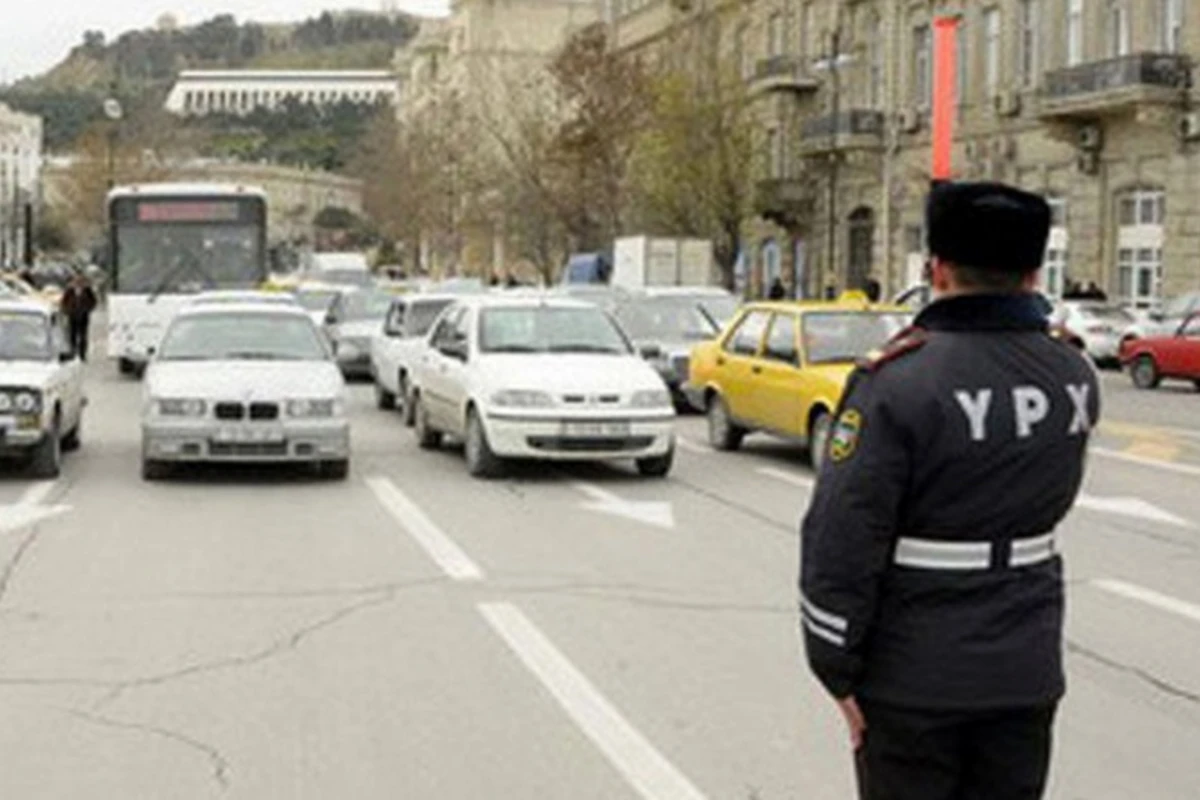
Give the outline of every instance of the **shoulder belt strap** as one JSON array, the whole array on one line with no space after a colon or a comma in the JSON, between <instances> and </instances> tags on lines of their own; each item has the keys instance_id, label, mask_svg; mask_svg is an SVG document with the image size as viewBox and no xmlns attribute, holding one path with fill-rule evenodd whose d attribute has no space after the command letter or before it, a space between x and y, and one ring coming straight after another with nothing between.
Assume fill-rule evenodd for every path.
<instances>
[{"instance_id":1,"label":"shoulder belt strap","mask_svg":"<svg viewBox=\"0 0 1200 800\"><path fill-rule=\"evenodd\" d=\"M911 326L899 332L887 343L882 347L867 354L858 364L860 368L868 372L873 372L878 370L886 364L895 360L922 347L928 339L927 331L921 327Z\"/></svg>"}]
</instances>

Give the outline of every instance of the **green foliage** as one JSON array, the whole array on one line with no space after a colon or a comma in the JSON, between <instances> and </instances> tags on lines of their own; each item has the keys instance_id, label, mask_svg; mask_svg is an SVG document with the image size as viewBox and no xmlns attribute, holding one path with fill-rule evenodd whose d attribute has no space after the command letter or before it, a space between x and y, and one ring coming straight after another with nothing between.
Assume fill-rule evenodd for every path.
<instances>
[{"instance_id":1,"label":"green foliage","mask_svg":"<svg viewBox=\"0 0 1200 800\"><path fill-rule=\"evenodd\" d=\"M341 14L326 13L292 26L270 27L251 22L239 23L231 14L220 15L192 27L174 29L166 27L126 32L111 42L100 31L88 31L64 61L46 74L0 90L0 102L45 117L46 144L51 151L70 147L88 126L102 119L102 100L114 91L132 107L138 98L152 97L159 104L182 69L302 68L383 68L389 65L394 50L407 44L417 32L417 21L411 17L352 12ZM336 147L326 152L326 161L342 158Z\"/></svg>"},{"instance_id":2,"label":"green foliage","mask_svg":"<svg viewBox=\"0 0 1200 800\"><path fill-rule=\"evenodd\" d=\"M46 215L39 220L35 228L34 239L37 250L42 253L64 253L71 250L73 246L73 241L69 227L61 217L54 215Z\"/></svg>"},{"instance_id":3,"label":"green foliage","mask_svg":"<svg viewBox=\"0 0 1200 800\"><path fill-rule=\"evenodd\" d=\"M280 110L259 109L245 116L213 115L188 121L188 126L208 134L209 144L205 149L207 155L251 161L263 161L335 171L346 169L377 116L392 114L390 108L382 106L366 106L346 101L330 106L319 106L300 102L292 97Z\"/></svg>"}]
</instances>

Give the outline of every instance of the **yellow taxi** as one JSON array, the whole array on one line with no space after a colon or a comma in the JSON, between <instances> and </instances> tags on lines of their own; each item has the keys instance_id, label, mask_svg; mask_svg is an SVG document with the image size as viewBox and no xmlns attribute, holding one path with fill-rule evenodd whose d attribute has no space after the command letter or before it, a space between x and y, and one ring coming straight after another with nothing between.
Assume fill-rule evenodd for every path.
<instances>
[{"instance_id":1,"label":"yellow taxi","mask_svg":"<svg viewBox=\"0 0 1200 800\"><path fill-rule=\"evenodd\" d=\"M832 302L764 302L745 305L717 339L696 346L691 354L687 392L690 400L707 414L709 438L714 449L736 450L748 433L762 431L807 445L814 466L819 466L837 407L848 377L858 360L879 347L911 322L911 312L903 306L873 305L859 294L848 294Z\"/></svg>"}]
</instances>

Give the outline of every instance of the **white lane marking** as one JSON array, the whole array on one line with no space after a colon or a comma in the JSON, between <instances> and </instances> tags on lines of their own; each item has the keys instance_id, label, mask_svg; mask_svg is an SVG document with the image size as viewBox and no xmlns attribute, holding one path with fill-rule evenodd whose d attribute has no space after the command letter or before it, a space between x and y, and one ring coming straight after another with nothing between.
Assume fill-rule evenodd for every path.
<instances>
[{"instance_id":1,"label":"white lane marking","mask_svg":"<svg viewBox=\"0 0 1200 800\"><path fill-rule=\"evenodd\" d=\"M1149 458L1102 447L1093 446L1088 450L1094 454L1143 466L1170 471L1185 475L1200 476L1200 466L1162 461L1158 459Z\"/></svg>"},{"instance_id":2,"label":"white lane marking","mask_svg":"<svg viewBox=\"0 0 1200 800\"><path fill-rule=\"evenodd\" d=\"M57 481L49 480L35 483L29 486L22 494L16 505L25 505L34 506L39 505L47 499L54 491L58 484Z\"/></svg>"},{"instance_id":3,"label":"white lane marking","mask_svg":"<svg viewBox=\"0 0 1200 800\"><path fill-rule=\"evenodd\" d=\"M606 757L631 786L646 800L704 800L705 796L641 734L547 638L518 608L508 603L481 604L478 609L493 629L558 702L572 720Z\"/></svg>"},{"instance_id":4,"label":"white lane marking","mask_svg":"<svg viewBox=\"0 0 1200 800\"><path fill-rule=\"evenodd\" d=\"M814 489L815 483L815 479L780 469L769 467L762 467L755 470L760 474L789 484L796 487L808 490Z\"/></svg>"},{"instance_id":5,"label":"white lane marking","mask_svg":"<svg viewBox=\"0 0 1200 800\"><path fill-rule=\"evenodd\" d=\"M682 437L676 437L676 443L679 448L687 452L700 455L710 455L714 452L710 448L688 438Z\"/></svg>"},{"instance_id":6,"label":"white lane marking","mask_svg":"<svg viewBox=\"0 0 1200 800\"><path fill-rule=\"evenodd\" d=\"M622 498L597 486L581 482L572 482L573 488L592 499L582 504L583 509L623 517L649 526L672 530L676 527L673 506L670 502L658 501L633 501Z\"/></svg>"},{"instance_id":7,"label":"white lane marking","mask_svg":"<svg viewBox=\"0 0 1200 800\"><path fill-rule=\"evenodd\" d=\"M25 490L15 504L7 505L0 505L0 533L25 529L50 517L57 516L70 510L70 506L62 504L49 506L41 505L58 487L58 481L42 481L31 485Z\"/></svg>"},{"instance_id":8,"label":"white lane marking","mask_svg":"<svg viewBox=\"0 0 1200 800\"><path fill-rule=\"evenodd\" d=\"M1100 579L1090 582L1096 587L1103 590L1189 619L1196 622L1200 622L1200 606L1133 584L1118 580L1108 579Z\"/></svg>"},{"instance_id":9,"label":"white lane marking","mask_svg":"<svg viewBox=\"0 0 1200 800\"><path fill-rule=\"evenodd\" d=\"M1195 525L1186 519L1164 510L1140 498L1124 497L1097 497L1081 493L1076 500L1076 507L1095 512L1121 515L1193 529Z\"/></svg>"},{"instance_id":10,"label":"white lane marking","mask_svg":"<svg viewBox=\"0 0 1200 800\"><path fill-rule=\"evenodd\" d=\"M433 521L388 478L374 477L365 481L380 503L412 537L447 576L456 581L478 581L483 579L485 573L465 553L461 548L439 529Z\"/></svg>"}]
</instances>

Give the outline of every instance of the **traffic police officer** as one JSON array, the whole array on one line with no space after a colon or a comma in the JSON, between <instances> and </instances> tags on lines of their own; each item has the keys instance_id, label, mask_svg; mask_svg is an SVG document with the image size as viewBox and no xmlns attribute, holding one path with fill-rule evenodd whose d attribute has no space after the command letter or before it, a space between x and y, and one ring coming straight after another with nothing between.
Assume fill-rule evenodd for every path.
<instances>
[{"instance_id":1,"label":"traffic police officer","mask_svg":"<svg viewBox=\"0 0 1200 800\"><path fill-rule=\"evenodd\" d=\"M998 183L945 183L934 187L926 208L931 280L936 298L907 330L856 369L845 394L802 532L801 614L808 661L816 676L837 701L851 730L861 795L869 800L1021 800L1041 798L1048 770L1053 717L1064 688L1062 645L1064 587L1055 529L1070 510L1080 489L1089 434L1099 416L1096 374L1076 350L1050 336L1034 291L1052 217L1045 199Z\"/></svg>"}]
</instances>

